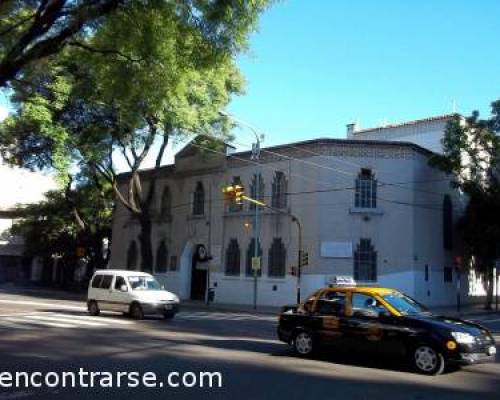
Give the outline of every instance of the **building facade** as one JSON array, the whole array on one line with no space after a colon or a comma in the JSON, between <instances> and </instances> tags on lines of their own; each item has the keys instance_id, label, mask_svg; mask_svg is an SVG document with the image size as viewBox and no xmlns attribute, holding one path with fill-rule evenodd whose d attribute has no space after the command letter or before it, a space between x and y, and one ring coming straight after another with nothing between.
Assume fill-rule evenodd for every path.
<instances>
[{"instance_id":1,"label":"building facade","mask_svg":"<svg viewBox=\"0 0 500 400\"><path fill-rule=\"evenodd\" d=\"M4 165L0 159L0 177L3 189L0 195L0 283L25 281L32 280L37 281L41 279L41 271L42 267L40 262L24 256L24 238L11 234L10 230L16 219L21 218L23 213L18 211L23 205L32 204L43 200L47 191L56 189L56 182L49 176L19 168Z\"/></svg>"},{"instance_id":2,"label":"building facade","mask_svg":"<svg viewBox=\"0 0 500 400\"><path fill-rule=\"evenodd\" d=\"M249 152L232 153L227 146L219 151L207 150L194 141L176 155L174 164L141 173L146 188L149 174L159 174L152 213L153 231L154 273L161 283L184 299L203 299L210 289L214 294L214 302L225 303L253 304L256 286L257 304L278 306L295 302L298 279L294 272L298 259L298 230L290 215L296 216L303 229L303 250L308 251L308 265L303 267L300 283L303 297L339 277L350 276L360 283L397 287L428 305L449 305L455 301L457 276L453 266L457 244L453 234L453 222L461 210L460 198L445 175L427 164L432 151L413 143L391 140L357 139L319 139L262 149L258 164ZM119 202L114 213L111 268L139 269L139 224ZM242 184L249 195L271 205L274 210L259 207L258 242L254 239L255 207L249 202L238 205L224 203L222 188L232 183ZM253 276L252 263L256 244L262 267L257 278ZM203 246L213 258L207 262L197 262L196 250ZM467 279L462 279L461 291L466 294L472 290Z\"/></svg>"}]
</instances>

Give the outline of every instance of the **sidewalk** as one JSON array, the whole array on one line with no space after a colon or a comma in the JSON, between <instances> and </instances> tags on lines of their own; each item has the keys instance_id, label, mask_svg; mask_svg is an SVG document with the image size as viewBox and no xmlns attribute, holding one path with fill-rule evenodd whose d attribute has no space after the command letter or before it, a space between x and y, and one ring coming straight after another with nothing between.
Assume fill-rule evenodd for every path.
<instances>
[{"instance_id":1,"label":"sidewalk","mask_svg":"<svg viewBox=\"0 0 500 400\"><path fill-rule=\"evenodd\" d=\"M65 300L86 302L86 293L77 293L60 289L31 286L17 286L10 284L0 284L0 294L22 295L59 300ZM282 307L258 305L256 310L252 305L239 304L211 303L208 305L200 301L185 300L181 302L181 309L186 310L197 310L221 312L236 312L253 313L271 315L278 315ZM483 304L476 304L472 305L466 305L462 307L459 314L454 306L444 307L428 307L433 313L445 315L452 317L464 317L469 318L473 316L481 317L489 315L500 317L500 311L496 312L493 306L493 310L485 310Z\"/></svg>"}]
</instances>

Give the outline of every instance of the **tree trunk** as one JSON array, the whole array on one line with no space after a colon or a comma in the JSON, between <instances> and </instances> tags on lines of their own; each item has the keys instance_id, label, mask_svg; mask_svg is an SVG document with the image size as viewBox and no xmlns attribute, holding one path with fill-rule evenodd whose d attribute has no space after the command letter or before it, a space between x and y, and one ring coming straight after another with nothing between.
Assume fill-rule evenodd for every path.
<instances>
[{"instance_id":1,"label":"tree trunk","mask_svg":"<svg viewBox=\"0 0 500 400\"><path fill-rule=\"evenodd\" d=\"M141 267L141 271L152 273L153 269L153 262L152 239L152 222L148 211L142 213L139 217L140 227L141 225L141 231L138 237L140 244L141 261L140 263Z\"/></svg>"}]
</instances>

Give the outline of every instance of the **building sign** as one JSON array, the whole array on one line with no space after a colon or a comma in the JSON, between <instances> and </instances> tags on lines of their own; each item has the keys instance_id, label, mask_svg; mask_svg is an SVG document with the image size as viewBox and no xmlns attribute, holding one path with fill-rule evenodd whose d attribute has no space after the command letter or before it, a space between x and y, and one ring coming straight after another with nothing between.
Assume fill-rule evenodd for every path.
<instances>
[{"instance_id":1,"label":"building sign","mask_svg":"<svg viewBox=\"0 0 500 400\"><path fill-rule=\"evenodd\" d=\"M321 257L330 258L352 258L353 251L352 248L352 242L344 242L326 241L322 241L321 244L320 253Z\"/></svg>"},{"instance_id":2,"label":"building sign","mask_svg":"<svg viewBox=\"0 0 500 400\"><path fill-rule=\"evenodd\" d=\"M260 257L252 257L252 270L254 271L258 271L262 268L261 267Z\"/></svg>"}]
</instances>

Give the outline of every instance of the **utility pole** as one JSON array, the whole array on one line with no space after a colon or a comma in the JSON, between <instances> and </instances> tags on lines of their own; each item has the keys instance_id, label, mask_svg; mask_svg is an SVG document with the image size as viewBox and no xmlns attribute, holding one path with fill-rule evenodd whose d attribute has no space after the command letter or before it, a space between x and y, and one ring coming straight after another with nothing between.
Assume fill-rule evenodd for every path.
<instances>
[{"instance_id":1,"label":"utility pole","mask_svg":"<svg viewBox=\"0 0 500 400\"><path fill-rule=\"evenodd\" d=\"M298 231L298 254L297 277L297 304L299 304L301 300L301 280L302 260L303 256L302 243L303 238L302 237L302 226L299 221L297 217L291 215L292 221L296 223Z\"/></svg>"},{"instance_id":2,"label":"utility pole","mask_svg":"<svg viewBox=\"0 0 500 400\"><path fill-rule=\"evenodd\" d=\"M257 309L258 277L258 273L261 269L262 263L259 254L259 203L255 203L255 208L253 229L254 243L254 255L253 260L257 260L258 260L258 269L257 266L257 261L254 263L252 260L253 283L253 308ZM256 186L255 197L259 198L260 186L260 140L263 136L249 123L242 121L223 111L219 111L219 114L228 118L238 125L245 126L250 129L255 136L256 141L252 146L252 158L256 163L256 177L255 182Z\"/></svg>"},{"instance_id":3,"label":"utility pole","mask_svg":"<svg viewBox=\"0 0 500 400\"><path fill-rule=\"evenodd\" d=\"M255 204L255 211L254 234L254 259L259 260L259 270L256 268L252 268L253 272L254 281L253 294L253 308L256 309L257 308L258 278L258 273L261 267L261 262L258 251L259 247L259 205ZM255 183L256 185L255 192L257 199L259 198L260 186L260 165L259 161L260 155L260 142L258 134L254 131L256 138L256 142L252 148L252 158L257 162Z\"/></svg>"}]
</instances>

